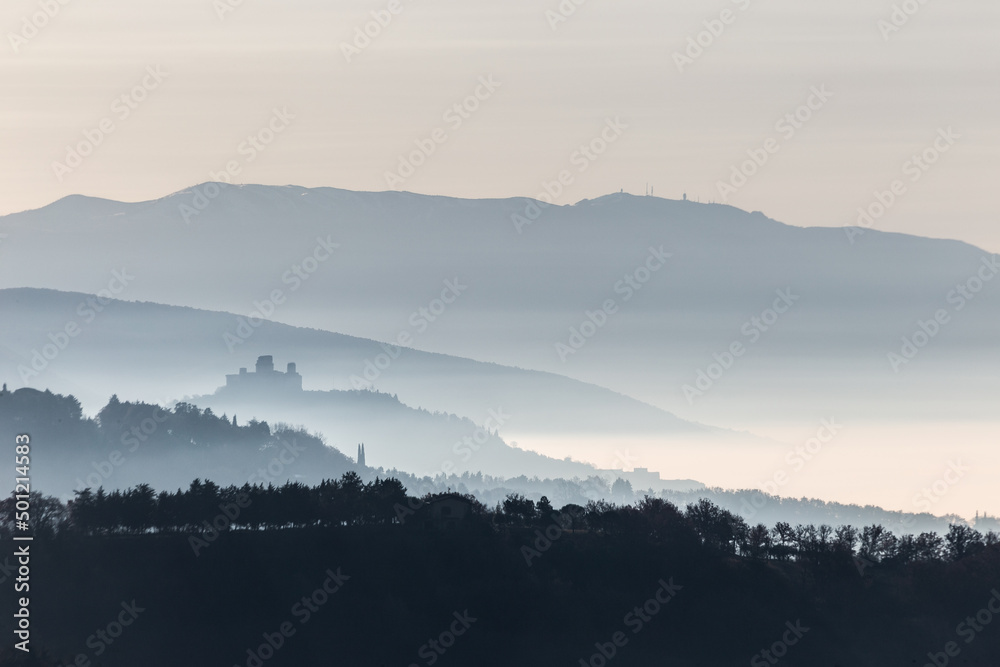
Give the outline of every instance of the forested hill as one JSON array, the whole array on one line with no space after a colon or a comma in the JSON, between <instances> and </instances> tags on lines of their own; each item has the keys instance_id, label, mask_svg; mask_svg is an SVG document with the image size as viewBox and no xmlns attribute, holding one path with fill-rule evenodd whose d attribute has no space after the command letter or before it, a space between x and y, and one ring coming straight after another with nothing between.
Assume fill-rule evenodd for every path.
<instances>
[{"instance_id":1,"label":"forested hill","mask_svg":"<svg viewBox=\"0 0 1000 667\"><path fill-rule=\"evenodd\" d=\"M896 536L881 527L752 525L705 500L682 508L652 497L629 507L597 503L559 508L512 495L494 509L455 494L409 498L396 479L362 483L355 473L310 488L302 485L222 487L199 481L174 494L144 487L110 495L81 492L71 505L44 503L49 521L32 544L31 611L35 655L0 654L2 665L109 667L203 665L298 667L305 665L473 665L487 667L573 665L719 667L739 664L825 666L923 665L930 656L962 656L958 665L994 666L1000 647L995 618L1000 600L1000 541L958 524L945 535ZM0 546L12 547L10 522L0 525ZM441 522L440 505L469 509ZM7 612L0 617L0 631L9 634L15 619Z\"/></svg>"},{"instance_id":2,"label":"forested hill","mask_svg":"<svg viewBox=\"0 0 1000 667\"><path fill-rule=\"evenodd\" d=\"M94 419L85 417L76 398L22 388L14 392L0 392L0 438L11 443L16 433L29 433L32 439L32 488L63 497L83 488L119 489L144 483L164 488L187 487L193 478L212 478L223 484L242 483L254 479L267 483L283 483L290 479L312 483L356 469L354 462L307 431L252 420L241 424L236 416L215 415L212 411L181 402L171 409L140 402L122 402L114 395Z\"/></svg>"},{"instance_id":3,"label":"forested hill","mask_svg":"<svg viewBox=\"0 0 1000 667\"><path fill-rule=\"evenodd\" d=\"M603 500L628 505L650 494L681 506L706 498L750 522L831 525L881 525L900 534L930 531L944 534L952 523L967 524L961 517L897 512L871 506L848 505L807 498L778 498L753 490L699 489L680 491L634 488L626 480L594 474L571 478L491 475L487 472L417 476L406 470L363 467L303 428L248 420L182 402L169 409L147 403L122 401L115 396L92 418L85 416L75 397L22 388L14 392L0 390L0 439L11 443L16 433L30 433L33 443L32 488L67 501L75 491L103 489L107 492L145 485L168 490L187 488L194 479L210 480L223 486L259 483L281 485L290 482L315 485L353 471L365 482L388 476L399 480L410 495L417 496L450 490L473 495L491 508L514 492L536 501L546 495L557 506ZM978 517L972 527L985 531L1000 529L1000 523L989 517ZM391 396L371 394L376 398L395 401ZM426 415L447 421L445 415Z\"/></svg>"}]
</instances>

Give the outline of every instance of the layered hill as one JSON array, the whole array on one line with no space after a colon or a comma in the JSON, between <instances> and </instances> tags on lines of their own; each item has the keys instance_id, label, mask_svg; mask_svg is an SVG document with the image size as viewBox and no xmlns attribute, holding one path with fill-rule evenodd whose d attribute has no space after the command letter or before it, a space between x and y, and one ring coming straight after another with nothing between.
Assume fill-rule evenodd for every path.
<instances>
[{"instance_id":1,"label":"layered hill","mask_svg":"<svg viewBox=\"0 0 1000 667\"><path fill-rule=\"evenodd\" d=\"M238 352L229 353L222 338L236 316L181 307L100 299L90 295L23 288L0 290L0 309L6 315L0 323L0 375L12 388L22 383L76 395L91 414L102 407L112 394L166 405L181 400L247 419L290 423L321 433L330 444L350 453L360 441L369 445L368 465L393 467L420 475L481 470L496 475L586 476L595 470L580 463L549 458L511 446L501 437L526 432L611 434L625 439L630 434L649 434L668 446L673 442L723 442L735 444L755 442L748 436L681 420L672 414L608 390L545 372L530 371L404 348L388 348L376 341L268 322L260 324ZM254 364L258 354L271 354L279 362L295 362L303 375L306 391L290 394L242 395L218 389L227 375ZM330 390L323 378L346 379L369 360L377 364L391 352L395 395L362 389ZM593 461L600 468L617 462Z\"/></svg>"},{"instance_id":2,"label":"layered hill","mask_svg":"<svg viewBox=\"0 0 1000 667\"><path fill-rule=\"evenodd\" d=\"M9 235L0 252L0 284L92 292L120 287L120 298L190 306L256 316L463 357L549 371L596 383L695 419L718 423L717 416L753 416L765 411L802 415L821 406L863 416L926 414L969 417L989 405L997 384L998 351L993 342L1000 331L1000 309L991 254L963 243L868 230L796 227L731 207L617 194L560 207L525 199L465 200L394 192L366 193L323 188L202 185L154 201L126 203L73 196L38 210L0 217L0 232ZM351 376L393 393L397 363L382 371L361 363L323 379L330 388L349 389ZM256 353L240 340L252 329L234 317L219 332L219 350ZM746 352L718 379L696 381L737 342ZM936 386L956 378L960 389L942 398ZM861 382L873 389L863 401L849 386ZM949 321L934 327L940 310ZM936 331L927 339L920 323ZM760 402L761 388L774 400Z\"/></svg>"}]
</instances>

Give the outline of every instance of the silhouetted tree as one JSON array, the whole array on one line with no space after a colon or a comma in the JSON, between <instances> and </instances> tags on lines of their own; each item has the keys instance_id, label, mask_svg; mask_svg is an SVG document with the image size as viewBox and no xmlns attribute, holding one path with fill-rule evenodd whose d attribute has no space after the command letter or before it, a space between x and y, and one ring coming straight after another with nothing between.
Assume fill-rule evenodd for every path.
<instances>
[{"instance_id":1,"label":"silhouetted tree","mask_svg":"<svg viewBox=\"0 0 1000 667\"><path fill-rule=\"evenodd\" d=\"M833 536L832 548L835 553L848 556L853 555L859 540L859 533L854 527L850 525L838 527Z\"/></svg>"},{"instance_id":2,"label":"silhouetted tree","mask_svg":"<svg viewBox=\"0 0 1000 667\"><path fill-rule=\"evenodd\" d=\"M766 525L760 523L748 530L746 544L743 550L745 554L752 558L758 559L762 559L770 557L772 549L772 542L771 533Z\"/></svg>"},{"instance_id":3,"label":"silhouetted tree","mask_svg":"<svg viewBox=\"0 0 1000 667\"><path fill-rule=\"evenodd\" d=\"M710 548L726 553L735 554L738 538L746 534L748 529L746 521L706 499L702 499L697 502L688 504L685 515L701 537L704 544Z\"/></svg>"},{"instance_id":4,"label":"silhouetted tree","mask_svg":"<svg viewBox=\"0 0 1000 667\"><path fill-rule=\"evenodd\" d=\"M542 523L546 523L551 521L554 510L547 496L542 495L535 509L538 521Z\"/></svg>"},{"instance_id":5,"label":"silhouetted tree","mask_svg":"<svg viewBox=\"0 0 1000 667\"><path fill-rule=\"evenodd\" d=\"M945 544L945 551L948 559L954 562L978 552L985 546L981 534L973 528L959 524L952 524L944 538Z\"/></svg>"},{"instance_id":6,"label":"silhouetted tree","mask_svg":"<svg viewBox=\"0 0 1000 667\"><path fill-rule=\"evenodd\" d=\"M506 516L509 523L517 525L528 525L534 521L536 514L535 502L520 494L511 493L505 499L502 504L503 512Z\"/></svg>"},{"instance_id":7,"label":"silhouetted tree","mask_svg":"<svg viewBox=\"0 0 1000 667\"><path fill-rule=\"evenodd\" d=\"M634 492L631 484L628 480L618 477L612 485L611 490L611 495L614 500L620 502L631 502L634 498Z\"/></svg>"},{"instance_id":8,"label":"silhouetted tree","mask_svg":"<svg viewBox=\"0 0 1000 667\"><path fill-rule=\"evenodd\" d=\"M789 560L795 552L795 531L789 523L785 522L777 522L772 530L772 551L776 558L780 560Z\"/></svg>"}]
</instances>

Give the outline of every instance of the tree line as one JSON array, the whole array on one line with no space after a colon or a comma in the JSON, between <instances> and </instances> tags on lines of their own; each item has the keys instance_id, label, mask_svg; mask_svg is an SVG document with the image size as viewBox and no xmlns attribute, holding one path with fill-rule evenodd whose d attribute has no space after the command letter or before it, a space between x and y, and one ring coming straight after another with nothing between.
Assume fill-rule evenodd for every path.
<instances>
[{"instance_id":1,"label":"tree line","mask_svg":"<svg viewBox=\"0 0 1000 667\"><path fill-rule=\"evenodd\" d=\"M404 525L430 502L447 495L468 503L467 526L485 526L495 531L536 530L539 534L553 526L559 534L581 532L616 540L664 543L704 550L725 557L814 563L854 559L858 564L905 564L923 562L953 562L1000 545L1000 535L992 531L983 533L963 524L952 524L944 535L934 532L897 535L878 524L861 527L779 523L751 525L738 515L703 498L681 509L665 499L647 496L637 503L617 505L606 501L590 501L584 506L569 503L557 511L544 495L538 502L514 492L490 509L468 494L428 494L420 498L410 497L400 480L382 477L366 483L353 470L334 480L325 480L313 487L296 482L221 487L210 481L194 480L186 490L156 492L146 483L121 491L82 489L68 503L36 493L32 493L32 523L36 535L43 538L66 532L96 536L160 533L218 533L231 530L265 531L295 528L376 525ZM0 535L12 534L15 497L0 501Z\"/></svg>"},{"instance_id":2,"label":"tree line","mask_svg":"<svg viewBox=\"0 0 1000 667\"><path fill-rule=\"evenodd\" d=\"M950 523L966 523L961 517L950 515L910 514L803 498L778 498L755 490L693 489L689 491L636 489L625 479L605 479L596 472L584 479L541 479L524 475L508 479L479 472L421 477L404 471L366 468L303 429L223 415L184 402L168 408L139 401L121 401L115 394L93 418L86 417L77 398L24 388L11 392L0 389L0 436L10 440L18 433L28 433L47 446L35 452L40 458L33 483L51 493L66 494L86 486L124 489L145 482L164 488L185 487L194 476L210 478L223 485L291 478L312 485L354 469L367 481L376 476L398 478L412 494L421 496L450 489L475 496L490 507L503 502L511 492L537 498L544 494L557 503L586 505L591 500L605 499L620 504L640 502L644 495L655 495L682 507L706 497L722 507L770 525L782 520L805 524L848 523L855 525L881 525L902 532L944 532ZM979 515L972 526L982 531L1000 529L997 519ZM291 464L281 450L292 442L298 453ZM250 473L268 469L280 455L283 464L255 478Z\"/></svg>"}]
</instances>

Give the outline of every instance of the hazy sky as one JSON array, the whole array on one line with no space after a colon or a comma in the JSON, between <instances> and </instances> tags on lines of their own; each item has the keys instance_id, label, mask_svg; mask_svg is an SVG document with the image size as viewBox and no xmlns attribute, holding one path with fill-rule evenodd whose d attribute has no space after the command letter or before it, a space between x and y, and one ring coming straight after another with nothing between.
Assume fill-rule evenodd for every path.
<instances>
[{"instance_id":1,"label":"hazy sky","mask_svg":"<svg viewBox=\"0 0 1000 667\"><path fill-rule=\"evenodd\" d=\"M717 186L754 151L768 159L726 201L793 224L838 226L856 222L858 206L868 206L897 179L903 188L876 228L966 240L1000 252L994 179L1000 174L1000 45L996 38L1000 4L989 0L903 2L914 14L898 14L892 31L893 0L843 0L834 4L786 0L586 0L564 19L558 0L369 0L330 4L313 0L175 0L7 0L0 21L4 36L0 51L0 213L36 208L73 192L132 201L156 198L205 180L232 161L241 171L234 181L387 190L386 173L440 127L433 154L397 187L418 192L473 197L535 196L564 169L569 177L560 204L619 190L641 193L649 181L658 196L723 200ZM372 11L392 19L368 45L347 57L343 49L373 18ZM573 154L617 118L619 131L604 133L615 140L594 161ZM799 127L775 124L810 100L814 107ZM269 126L279 130L261 151L241 143ZM676 59L700 33L704 49L679 67ZM445 112L478 90L482 100L471 100L467 118ZM77 167L67 162L67 149L83 142L86 155ZM925 170L904 163L927 150L936 161ZM953 138L938 140L941 155L932 148L940 130L949 128ZM500 86L488 90L478 80L491 77ZM833 95L810 98L813 86Z\"/></svg>"}]
</instances>

